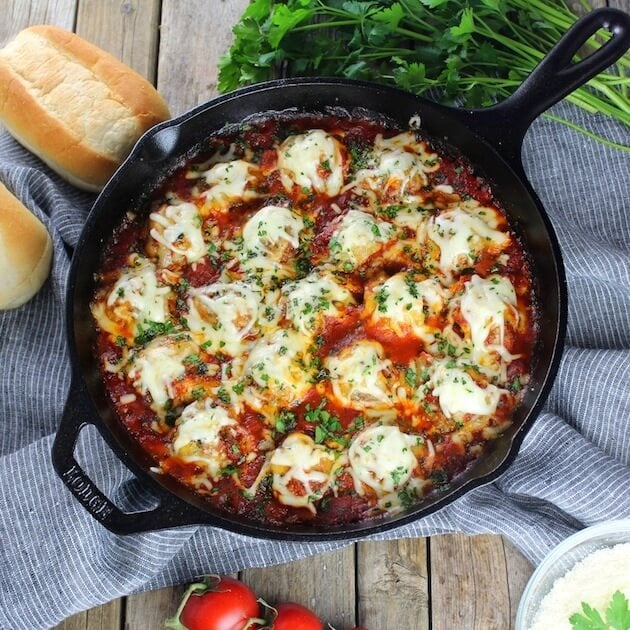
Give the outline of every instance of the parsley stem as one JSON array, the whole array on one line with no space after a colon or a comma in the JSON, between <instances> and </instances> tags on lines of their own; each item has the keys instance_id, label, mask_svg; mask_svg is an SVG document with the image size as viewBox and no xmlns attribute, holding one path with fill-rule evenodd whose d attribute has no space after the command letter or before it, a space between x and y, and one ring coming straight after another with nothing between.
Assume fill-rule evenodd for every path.
<instances>
[{"instance_id":1,"label":"parsley stem","mask_svg":"<svg viewBox=\"0 0 630 630\"><path fill-rule=\"evenodd\" d=\"M407 29L405 28L397 27L391 30L401 35L405 35L409 38L428 43L434 43L435 38L431 36L420 35L422 34Z\"/></svg>"},{"instance_id":2,"label":"parsley stem","mask_svg":"<svg viewBox=\"0 0 630 630\"><path fill-rule=\"evenodd\" d=\"M630 152L630 146L621 144L607 139L584 128L572 122L549 113L545 113L544 116L549 119L567 126L593 139L606 145L625 152Z\"/></svg>"},{"instance_id":3,"label":"parsley stem","mask_svg":"<svg viewBox=\"0 0 630 630\"><path fill-rule=\"evenodd\" d=\"M342 20L326 22L317 22L301 26L297 26L293 28L291 32L301 32L314 30L319 29L330 28L342 26L348 26L357 24L357 20L353 19L349 20Z\"/></svg>"}]
</instances>

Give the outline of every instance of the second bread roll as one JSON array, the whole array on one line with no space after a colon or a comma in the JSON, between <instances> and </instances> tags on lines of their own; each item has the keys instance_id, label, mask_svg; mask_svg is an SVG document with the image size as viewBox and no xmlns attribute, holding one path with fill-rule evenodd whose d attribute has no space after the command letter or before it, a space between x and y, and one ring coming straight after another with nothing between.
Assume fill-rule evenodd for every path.
<instances>
[{"instance_id":1,"label":"second bread roll","mask_svg":"<svg viewBox=\"0 0 630 630\"><path fill-rule=\"evenodd\" d=\"M74 34L52 26L33 26L22 31L0 53L0 120L14 137L69 182L83 189L96 192L102 188L142 134L152 126L171 117L166 104L151 84L138 74L112 56Z\"/></svg>"},{"instance_id":2,"label":"second bread roll","mask_svg":"<svg viewBox=\"0 0 630 630\"><path fill-rule=\"evenodd\" d=\"M18 307L30 299L42 286L50 272L53 249L51 237L42 223L0 182L0 310Z\"/></svg>"}]
</instances>

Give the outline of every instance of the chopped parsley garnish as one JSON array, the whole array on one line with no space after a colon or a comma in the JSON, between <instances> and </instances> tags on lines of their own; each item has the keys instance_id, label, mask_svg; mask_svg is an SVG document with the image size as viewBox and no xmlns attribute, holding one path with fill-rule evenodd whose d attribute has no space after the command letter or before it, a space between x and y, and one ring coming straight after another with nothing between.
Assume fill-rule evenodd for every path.
<instances>
[{"instance_id":1,"label":"chopped parsley garnish","mask_svg":"<svg viewBox=\"0 0 630 630\"><path fill-rule=\"evenodd\" d=\"M383 286L375 295L375 299L378 305L378 312L387 312L387 304L386 304L388 297L387 289Z\"/></svg>"},{"instance_id":2,"label":"chopped parsley garnish","mask_svg":"<svg viewBox=\"0 0 630 630\"><path fill-rule=\"evenodd\" d=\"M397 466L391 473L392 480L395 485L399 485L404 475L407 474L408 470L405 466Z\"/></svg>"},{"instance_id":3,"label":"chopped parsley garnish","mask_svg":"<svg viewBox=\"0 0 630 630\"><path fill-rule=\"evenodd\" d=\"M192 396L194 400L198 400L204 396L206 392L205 388L201 387L197 387L199 388L194 388L191 392L191 396Z\"/></svg>"},{"instance_id":4,"label":"chopped parsley garnish","mask_svg":"<svg viewBox=\"0 0 630 630\"><path fill-rule=\"evenodd\" d=\"M145 321L146 328L141 325L143 324L138 324L138 333L134 340L135 345L144 345L153 339L158 336L175 333L176 331L174 324L170 321L165 322Z\"/></svg>"},{"instance_id":5,"label":"chopped parsley garnish","mask_svg":"<svg viewBox=\"0 0 630 630\"><path fill-rule=\"evenodd\" d=\"M220 470L221 477L222 476L230 476L238 472L238 467L234 465L228 465Z\"/></svg>"},{"instance_id":6,"label":"chopped parsley garnish","mask_svg":"<svg viewBox=\"0 0 630 630\"><path fill-rule=\"evenodd\" d=\"M203 374L207 373L208 367L202 360L199 354L194 353L184 358L183 363L186 365L196 368L199 374Z\"/></svg>"},{"instance_id":7,"label":"chopped parsley garnish","mask_svg":"<svg viewBox=\"0 0 630 630\"><path fill-rule=\"evenodd\" d=\"M188 280L184 278L183 277L175 286L175 291L179 294L185 293L185 292L189 290L190 286L190 284Z\"/></svg>"},{"instance_id":8,"label":"chopped parsley garnish","mask_svg":"<svg viewBox=\"0 0 630 630\"><path fill-rule=\"evenodd\" d=\"M216 395L219 400L225 404L230 404L231 402L231 398L229 392L227 391L223 385L221 385L217 391Z\"/></svg>"},{"instance_id":9,"label":"chopped parsley garnish","mask_svg":"<svg viewBox=\"0 0 630 630\"><path fill-rule=\"evenodd\" d=\"M368 146L354 142L350 142L348 147L351 157L351 162L352 170L355 171L366 168L369 164L369 160L371 152L370 148Z\"/></svg>"},{"instance_id":10,"label":"chopped parsley garnish","mask_svg":"<svg viewBox=\"0 0 630 630\"><path fill-rule=\"evenodd\" d=\"M405 370L405 380L411 387L415 387L416 385L416 373L413 369L409 368Z\"/></svg>"},{"instance_id":11,"label":"chopped parsley garnish","mask_svg":"<svg viewBox=\"0 0 630 630\"><path fill-rule=\"evenodd\" d=\"M416 488L406 488L398 493L398 497L400 500L404 508L408 508L412 506L416 501L419 497Z\"/></svg>"},{"instance_id":12,"label":"chopped parsley garnish","mask_svg":"<svg viewBox=\"0 0 630 630\"><path fill-rule=\"evenodd\" d=\"M275 424L275 428L276 432L281 433L285 433L291 431L295 426L297 421L296 417L294 413L286 410L282 410L279 414Z\"/></svg>"},{"instance_id":13,"label":"chopped parsley garnish","mask_svg":"<svg viewBox=\"0 0 630 630\"><path fill-rule=\"evenodd\" d=\"M178 410L174 407L172 399L168 399L164 405L165 417L165 421L168 427L173 427L176 421L179 416Z\"/></svg>"},{"instance_id":14,"label":"chopped parsley garnish","mask_svg":"<svg viewBox=\"0 0 630 630\"><path fill-rule=\"evenodd\" d=\"M241 381L232 387L232 390L238 395L242 394L244 390L244 385Z\"/></svg>"},{"instance_id":15,"label":"chopped parsley garnish","mask_svg":"<svg viewBox=\"0 0 630 630\"><path fill-rule=\"evenodd\" d=\"M405 274L405 282L409 293L414 299L419 297L417 286L414 277L410 274Z\"/></svg>"},{"instance_id":16,"label":"chopped parsley garnish","mask_svg":"<svg viewBox=\"0 0 630 630\"><path fill-rule=\"evenodd\" d=\"M448 474L443 470L435 470L430 474L429 478L432 483L435 490L443 490L447 488L449 483Z\"/></svg>"},{"instance_id":17,"label":"chopped parsley garnish","mask_svg":"<svg viewBox=\"0 0 630 630\"><path fill-rule=\"evenodd\" d=\"M331 415L324 407L326 401L322 401L318 407L312 410L308 405L305 414L305 419L310 423L316 423L315 432L315 443L322 443L327 440L331 439L344 445L348 445L348 440L339 434L342 432L342 426L339 418Z\"/></svg>"},{"instance_id":18,"label":"chopped parsley garnish","mask_svg":"<svg viewBox=\"0 0 630 630\"><path fill-rule=\"evenodd\" d=\"M381 206L377 208L378 214L390 219L394 219L403 208L403 206L399 205L389 205L387 206Z\"/></svg>"}]
</instances>

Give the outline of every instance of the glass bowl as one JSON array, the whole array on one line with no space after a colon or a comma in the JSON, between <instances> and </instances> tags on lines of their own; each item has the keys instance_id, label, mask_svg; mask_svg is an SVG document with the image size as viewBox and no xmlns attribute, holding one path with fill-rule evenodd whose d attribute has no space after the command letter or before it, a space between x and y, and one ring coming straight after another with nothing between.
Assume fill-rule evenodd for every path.
<instances>
[{"instance_id":1,"label":"glass bowl","mask_svg":"<svg viewBox=\"0 0 630 630\"><path fill-rule=\"evenodd\" d=\"M552 588L556 580L564 575L577 563L592 553L600 549L610 547L624 543L630 543L630 519L607 521L586 528L570 536L552 550L543 560L531 577L522 595L516 617L515 630L529 630L534 620L543 599ZM584 594L583 600L588 601L588 595Z\"/></svg>"}]
</instances>

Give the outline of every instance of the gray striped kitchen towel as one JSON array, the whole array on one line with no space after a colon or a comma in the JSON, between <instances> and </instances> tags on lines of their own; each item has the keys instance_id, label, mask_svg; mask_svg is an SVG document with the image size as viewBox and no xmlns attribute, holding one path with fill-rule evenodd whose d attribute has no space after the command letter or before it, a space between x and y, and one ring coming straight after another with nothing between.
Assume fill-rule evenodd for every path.
<instances>
[{"instance_id":1,"label":"gray striped kitchen towel","mask_svg":"<svg viewBox=\"0 0 630 630\"><path fill-rule=\"evenodd\" d=\"M529 131L524 148L526 170L549 213L560 240L566 264L570 300L567 344L555 386L544 410L529 433L515 462L498 481L474 491L432 516L376 538L410 537L457 531L473 533L492 532L505 534L534 562L538 562L555 544L584 526L607 519L630 517L630 161L627 153L608 148L543 117ZM50 448L69 385L69 368L62 323L64 296L71 253L93 198L66 185L4 134L0 138L0 179L47 225L54 242L54 265L51 277L37 297L22 308L0 314L0 629L5 630L49 628L69 615L129 593L187 581L203 572L226 573L249 567L271 565L331 549L343 543L305 544L260 541L211 528L194 526L127 537L116 536L103 529L72 497L51 469ZM126 509L141 507L146 500L137 483L92 429L83 432L77 456L105 493ZM561 103L554 111L616 142L630 143L629 129Z\"/></svg>"}]
</instances>

